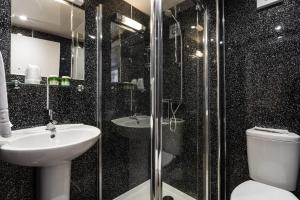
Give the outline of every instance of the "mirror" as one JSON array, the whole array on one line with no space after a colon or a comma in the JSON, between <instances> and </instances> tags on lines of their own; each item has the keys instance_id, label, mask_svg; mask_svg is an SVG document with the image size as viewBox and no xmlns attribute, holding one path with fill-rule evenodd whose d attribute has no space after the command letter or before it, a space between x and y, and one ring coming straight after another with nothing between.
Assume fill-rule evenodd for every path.
<instances>
[{"instance_id":1,"label":"mirror","mask_svg":"<svg viewBox=\"0 0 300 200\"><path fill-rule=\"evenodd\" d=\"M11 7L11 66L10 68L11 74L25 76L25 83L27 78L35 83L39 83L38 79L42 77L58 77L67 76L77 80L84 80L84 61L85 57L84 50L85 26L85 11L80 7L63 0L11 0Z\"/></svg>"},{"instance_id":2,"label":"mirror","mask_svg":"<svg viewBox=\"0 0 300 200\"><path fill-rule=\"evenodd\" d=\"M149 63L147 56L146 47L146 41L144 32L146 29L146 27L130 18L117 14L116 14L113 21L111 23L111 83L132 83L140 78L144 78L144 71L147 63Z\"/></svg>"}]
</instances>

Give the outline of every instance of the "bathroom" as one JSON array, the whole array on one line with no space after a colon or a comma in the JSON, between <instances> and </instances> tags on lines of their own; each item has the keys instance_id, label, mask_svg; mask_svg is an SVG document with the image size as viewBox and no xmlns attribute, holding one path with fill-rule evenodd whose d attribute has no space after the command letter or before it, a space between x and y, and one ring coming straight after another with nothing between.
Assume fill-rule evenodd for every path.
<instances>
[{"instance_id":1,"label":"bathroom","mask_svg":"<svg viewBox=\"0 0 300 200\"><path fill-rule=\"evenodd\" d=\"M4 107L10 116L0 121L0 200L172 200L275 200L296 200L300 198L300 180L299 175L300 153L300 39L299 34L300 2L295 0L89 0L0 0L0 49L4 65L0 64L0 115ZM285 185L277 184L278 180L286 179ZM259 162L263 162L267 168L260 167ZM267 159L276 156L272 161Z\"/></svg>"}]
</instances>

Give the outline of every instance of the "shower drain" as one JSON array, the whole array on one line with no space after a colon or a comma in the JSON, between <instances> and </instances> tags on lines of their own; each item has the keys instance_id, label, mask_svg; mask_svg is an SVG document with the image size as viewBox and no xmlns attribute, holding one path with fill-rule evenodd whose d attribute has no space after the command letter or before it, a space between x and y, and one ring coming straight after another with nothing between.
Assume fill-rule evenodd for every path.
<instances>
[{"instance_id":1,"label":"shower drain","mask_svg":"<svg viewBox=\"0 0 300 200\"><path fill-rule=\"evenodd\" d=\"M175 199L171 196L165 196L164 195L163 200L173 200Z\"/></svg>"}]
</instances>

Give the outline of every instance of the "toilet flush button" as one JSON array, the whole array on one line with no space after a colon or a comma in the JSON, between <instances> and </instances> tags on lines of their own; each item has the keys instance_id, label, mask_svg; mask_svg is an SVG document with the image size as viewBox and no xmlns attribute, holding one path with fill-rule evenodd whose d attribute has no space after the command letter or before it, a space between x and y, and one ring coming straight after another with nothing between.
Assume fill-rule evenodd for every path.
<instances>
[{"instance_id":1,"label":"toilet flush button","mask_svg":"<svg viewBox=\"0 0 300 200\"><path fill-rule=\"evenodd\" d=\"M258 9L265 8L265 7L273 5L277 3L283 2L283 0L257 0L257 7Z\"/></svg>"}]
</instances>

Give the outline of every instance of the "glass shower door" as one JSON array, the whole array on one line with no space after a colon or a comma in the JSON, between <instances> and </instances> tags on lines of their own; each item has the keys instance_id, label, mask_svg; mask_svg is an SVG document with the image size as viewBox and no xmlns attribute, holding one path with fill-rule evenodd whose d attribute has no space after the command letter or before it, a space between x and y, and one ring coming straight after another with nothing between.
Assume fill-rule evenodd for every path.
<instances>
[{"instance_id":1,"label":"glass shower door","mask_svg":"<svg viewBox=\"0 0 300 200\"><path fill-rule=\"evenodd\" d=\"M150 53L149 49L150 41L150 17L148 11L137 6L138 1L124 0L111 0L103 2L102 27L103 32L102 45L103 65L102 74L102 130L103 134L102 141L102 200L150 200L150 155L151 151L150 144L150 90ZM150 1L145 2L150 6Z\"/></svg>"},{"instance_id":2,"label":"glass shower door","mask_svg":"<svg viewBox=\"0 0 300 200\"><path fill-rule=\"evenodd\" d=\"M152 22L156 22L154 29L162 29L162 35L156 32L156 39L161 41L154 46L155 50L151 49L153 53L156 57L153 66L157 68L152 70L152 75L156 78L152 87L156 91L152 91L152 97L153 121L155 131L155 135L152 139L152 148L153 155L152 159L158 159L154 168L151 169L157 173L152 175L153 182L152 189L156 198L161 196L164 200L181 199L189 200L204 199L205 194L204 186L206 178L205 175L206 149L204 149L206 129L205 123L206 117L207 96L204 89L207 85L207 71L206 36L205 9L203 4L199 1L186 0L174 1L162 0L161 15L161 22L153 20ZM155 188L155 180L157 182L156 186L161 185Z\"/></svg>"},{"instance_id":3,"label":"glass shower door","mask_svg":"<svg viewBox=\"0 0 300 200\"><path fill-rule=\"evenodd\" d=\"M201 21L203 17L203 9L200 4L195 4L189 1L184 1L174 5L165 6L163 20L163 41L164 49L163 54L164 58L163 69L163 112L162 135L162 164L163 197L171 197L175 199L182 197L187 200L198 199L199 195L197 189L203 180L198 177L202 169L199 163L202 159L202 149L203 145L199 145L201 141L202 128L201 124L203 112L201 106L202 96L201 89L202 91L203 60L204 56L203 49L203 21Z\"/></svg>"}]
</instances>

